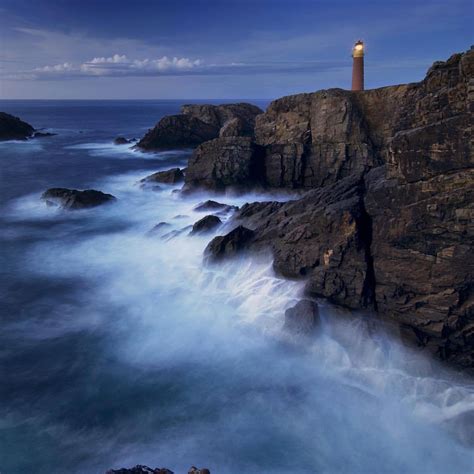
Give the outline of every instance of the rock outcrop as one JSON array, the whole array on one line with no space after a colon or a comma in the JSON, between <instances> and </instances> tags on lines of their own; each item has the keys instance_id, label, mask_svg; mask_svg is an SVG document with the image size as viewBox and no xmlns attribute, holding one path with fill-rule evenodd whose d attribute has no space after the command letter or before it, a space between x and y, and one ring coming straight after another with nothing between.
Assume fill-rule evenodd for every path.
<instances>
[{"instance_id":1,"label":"rock outcrop","mask_svg":"<svg viewBox=\"0 0 474 474\"><path fill-rule=\"evenodd\" d=\"M151 468L147 466L141 465L137 465L131 468L124 468L108 470L105 474L174 474L173 471L166 468Z\"/></svg>"},{"instance_id":2,"label":"rock outcrop","mask_svg":"<svg viewBox=\"0 0 474 474\"><path fill-rule=\"evenodd\" d=\"M33 135L35 129L29 124L19 119L19 118L3 112L0 112L0 141L11 140L25 140Z\"/></svg>"},{"instance_id":3,"label":"rock outcrop","mask_svg":"<svg viewBox=\"0 0 474 474\"><path fill-rule=\"evenodd\" d=\"M244 205L236 215L236 222L250 231L244 245L234 246L229 253L234 254L237 248L272 249L276 272L291 278L306 277L308 292L350 308L367 308L393 320L421 346L427 346L441 357L466 367L474 367L474 161L472 135L474 53L474 49L434 65L420 83L356 92L331 90L282 98L272 103L266 113L256 117L255 139L259 152L253 162L251 177L238 173L223 180L214 167L222 155L218 150L204 156L205 143L190 161L189 171L194 183L215 189L251 182L268 186L311 190L302 197L289 203L269 202ZM233 241L235 236L229 234L211 242L208 253L226 256L224 241ZM233 156L232 162L239 162L239 156Z\"/></svg>"},{"instance_id":4,"label":"rock outcrop","mask_svg":"<svg viewBox=\"0 0 474 474\"><path fill-rule=\"evenodd\" d=\"M113 195L104 193L96 190L85 190L83 191L64 188L50 188L42 194L41 198L49 205L54 206L58 206L64 209L75 210L95 207L115 201L116 199Z\"/></svg>"},{"instance_id":5,"label":"rock outcrop","mask_svg":"<svg viewBox=\"0 0 474 474\"><path fill-rule=\"evenodd\" d=\"M219 137L221 129L223 129L223 136L253 136L255 117L263 111L251 104L241 103L242 104L206 105L183 105L181 114L165 117L138 142L137 147L146 150L161 150L181 148L193 148L204 142Z\"/></svg>"}]
</instances>

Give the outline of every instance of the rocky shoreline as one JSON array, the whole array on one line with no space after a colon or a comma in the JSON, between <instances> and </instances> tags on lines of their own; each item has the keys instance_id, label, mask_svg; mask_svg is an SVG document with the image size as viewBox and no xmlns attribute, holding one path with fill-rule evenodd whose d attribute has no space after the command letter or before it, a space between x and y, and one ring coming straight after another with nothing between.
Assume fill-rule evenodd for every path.
<instances>
[{"instance_id":1,"label":"rocky shoreline","mask_svg":"<svg viewBox=\"0 0 474 474\"><path fill-rule=\"evenodd\" d=\"M326 298L333 303L352 309L363 309L396 323L405 337L457 366L467 369L474 368L473 236L474 206L474 166L472 139L474 53L472 49L434 64L422 82L357 92L334 89L282 98L272 102L264 114L252 109L246 126L230 127L237 114L241 122L250 108L244 104L185 106L176 130L164 119L137 146L148 149L150 136L160 137L165 128L169 142L189 146L187 138L180 142L183 122L189 125L189 116L211 128L218 137L202 142L194 151L185 173L183 191L188 193L201 188L217 193L261 189L304 190L302 197L286 203L262 202L248 204L233 215L234 230L211 241L206 251L206 261L219 260L243 251L272 250L276 272L285 278L305 278L308 296ZM225 120L215 118L224 112Z\"/></svg>"}]
</instances>

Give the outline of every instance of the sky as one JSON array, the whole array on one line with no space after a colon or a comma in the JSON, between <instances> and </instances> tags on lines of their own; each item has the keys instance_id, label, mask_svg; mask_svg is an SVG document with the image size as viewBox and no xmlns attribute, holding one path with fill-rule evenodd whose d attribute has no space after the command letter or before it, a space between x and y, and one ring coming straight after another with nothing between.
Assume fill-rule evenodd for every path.
<instances>
[{"instance_id":1,"label":"sky","mask_svg":"<svg viewBox=\"0 0 474 474\"><path fill-rule=\"evenodd\" d=\"M271 99L285 95L334 87L349 88L351 79L351 46L360 38L366 45L366 89L421 80L433 61L446 59L453 53L467 50L473 44L474 0L377 1L315 0L0 0L0 99Z\"/></svg>"}]
</instances>

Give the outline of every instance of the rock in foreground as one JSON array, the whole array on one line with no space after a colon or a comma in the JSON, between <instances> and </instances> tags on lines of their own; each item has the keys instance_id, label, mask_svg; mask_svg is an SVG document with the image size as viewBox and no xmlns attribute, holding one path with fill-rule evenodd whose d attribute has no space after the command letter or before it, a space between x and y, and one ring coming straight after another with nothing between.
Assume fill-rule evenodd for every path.
<instances>
[{"instance_id":1,"label":"rock in foreground","mask_svg":"<svg viewBox=\"0 0 474 474\"><path fill-rule=\"evenodd\" d=\"M250 243L254 235L253 231L242 226L238 226L226 235L215 237L207 246L204 253L206 260L211 262L219 260L225 257L234 256L247 247Z\"/></svg>"},{"instance_id":2,"label":"rock in foreground","mask_svg":"<svg viewBox=\"0 0 474 474\"><path fill-rule=\"evenodd\" d=\"M42 194L42 199L49 205L59 206L64 209L76 210L95 207L115 201L116 199L113 195L104 193L96 190L85 190L83 191L64 188L50 188Z\"/></svg>"},{"instance_id":3,"label":"rock in foreground","mask_svg":"<svg viewBox=\"0 0 474 474\"><path fill-rule=\"evenodd\" d=\"M19 119L19 118L3 112L0 112L0 141L11 140L25 140L33 135L35 129L29 124Z\"/></svg>"}]
</instances>

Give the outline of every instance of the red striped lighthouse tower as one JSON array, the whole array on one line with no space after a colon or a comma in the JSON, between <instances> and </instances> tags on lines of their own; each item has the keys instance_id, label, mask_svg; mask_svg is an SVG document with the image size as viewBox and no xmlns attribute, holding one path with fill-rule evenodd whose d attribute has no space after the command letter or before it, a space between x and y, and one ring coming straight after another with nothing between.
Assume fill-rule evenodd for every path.
<instances>
[{"instance_id":1,"label":"red striped lighthouse tower","mask_svg":"<svg viewBox=\"0 0 474 474\"><path fill-rule=\"evenodd\" d=\"M353 61L352 78L352 91L359 91L364 90L364 43L360 40L354 44L352 52Z\"/></svg>"}]
</instances>

